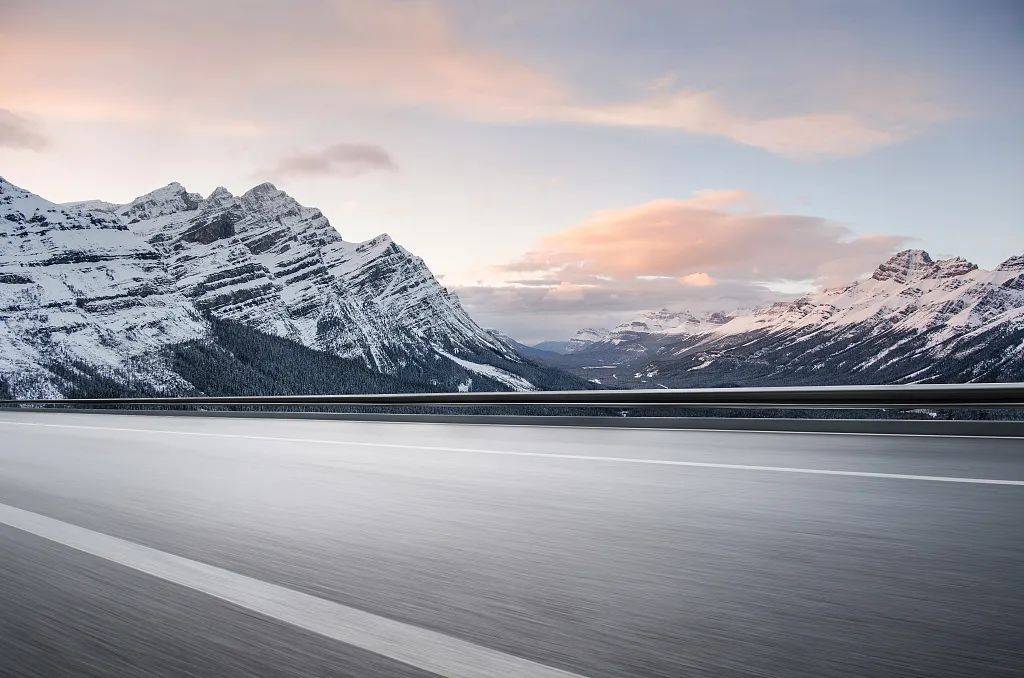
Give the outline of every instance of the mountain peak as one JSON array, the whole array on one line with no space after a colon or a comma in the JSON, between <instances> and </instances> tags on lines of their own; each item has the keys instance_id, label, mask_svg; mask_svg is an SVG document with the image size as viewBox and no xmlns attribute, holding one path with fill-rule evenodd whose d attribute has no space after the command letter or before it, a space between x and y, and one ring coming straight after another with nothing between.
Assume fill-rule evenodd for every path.
<instances>
[{"instance_id":1,"label":"mountain peak","mask_svg":"<svg viewBox=\"0 0 1024 678\"><path fill-rule=\"evenodd\" d=\"M243 197L248 198L258 196L263 196L282 193L272 182L263 182L246 191Z\"/></svg>"},{"instance_id":2,"label":"mountain peak","mask_svg":"<svg viewBox=\"0 0 1024 678\"><path fill-rule=\"evenodd\" d=\"M204 200L204 205L210 207L222 207L230 203L234 200L234 196L223 186L219 186Z\"/></svg>"},{"instance_id":3,"label":"mountain peak","mask_svg":"<svg viewBox=\"0 0 1024 678\"><path fill-rule=\"evenodd\" d=\"M934 266L934 262L926 251L919 249L906 249L894 255L876 269L872 276L873 279L882 281L887 280L894 280L898 282L905 282L909 279L930 272Z\"/></svg>"},{"instance_id":4,"label":"mountain peak","mask_svg":"<svg viewBox=\"0 0 1024 678\"><path fill-rule=\"evenodd\" d=\"M362 246L369 248L384 249L395 243L388 233L383 233L360 244Z\"/></svg>"},{"instance_id":5,"label":"mountain peak","mask_svg":"<svg viewBox=\"0 0 1024 678\"><path fill-rule=\"evenodd\" d=\"M187 192L184 186L178 182L174 181L162 187L153 190L146 194L137 198L132 202L148 199L154 199L165 200L187 195Z\"/></svg>"},{"instance_id":6,"label":"mountain peak","mask_svg":"<svg viewBox=\"0 0 1024 678\"><path fill-rule=\"evenodd\" d=\"M1001 271L1024 271L1024 254L1011 256L998 266L996 270Z\"/></svg>"},{"instance_id":7,"label":"mountain peak","mask_svg":"<svg viewBox=\"0 0 1024 678\"><path fill-rule=\"evenodd\" d=\"M188 193L186 189L179 183L175 181L136 198L122 208L121 215L131 222L147 219L183 211L195 210L203 198L198 194Z\"/></svg>"},{"instance_id":8,"label":"mountain peak","mask_svg":"<svg viewBox=\"0 0 1024 678\"><path fill-rule=\"evenodd\" d=\"M608 335L609 330L602 328L587 327L579 329L571 338L570 341L594 341L602 339Z\"/></svg>"},{"instance_id":9,"label":"mountain peak","mask_svg":"<svg viewBox=\"0 0 1024 678\"><path fill-rule=\"evenodd\" d=\"M263 182L246 191L241 198L246 207L259 212L267 217L276 219L299 214L305 210L309 211L301 205L291 196L286 192L277 188L273 183Z\"/></svg>"}]
</instances>

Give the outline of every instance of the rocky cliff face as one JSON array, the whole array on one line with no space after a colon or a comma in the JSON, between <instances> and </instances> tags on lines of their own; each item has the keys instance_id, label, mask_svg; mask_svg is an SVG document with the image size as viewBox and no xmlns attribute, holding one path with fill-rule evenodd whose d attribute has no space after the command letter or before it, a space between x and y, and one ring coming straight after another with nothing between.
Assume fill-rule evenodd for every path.
<instances>
[{"instance_id":1,"label":"rocky cliff face","mask_svg":"<svg viewBox=\"0 0 1024 678\"><path fill-rule=\"evenodd\" d=\"M173 344L210 338L209 319L229 321L333 355L358 361L367 369L440 388L459 387L532 388L544 385L550 374L524 360L510 345L479 327L419 259L384 235L359 244L345 241L318 210L305 207L270 184L262 184L237 197L220 187L205 198L173 183L122 205L92 201L58 206L0 179L0 374L8 390L20 397L65 393L65 370L98 370L116 381L147 381L159 392L188 391L190 384L162 362L161 350Z\"/></svg>"},{"instance_id":2,"label":"rocky cliff face","mask_svg":"<svg viewBox=\"0 0 1024 678\"><path fill-rule=\"evenodd\" d=\"M1024 380L1024 256L1013 256L991 272L960 258L935 261L923 250L906 250L883 262L868 279L732 317L721 314L701 317L660 312L623 325L560 362L583 376L621 387L648 386L702 386L744 384L758 385L992 381ZM664 323L666 317L682 316L679 324Z\"/></svg>"},{"instance_id":3,"label":"rocky cliff face","mask_svg":"<svg viewBox=\"0 0 1024 678\"><path fill-rule=\"evenodd\" d=\"M63 382L85 365L128 380L145 375L157 389L174 390L186 384L153 355L163 346L201 338L207 330L199 313L180 295L159 252L134 235L115 215L83 207L56 205L0 179L0 372L9 390L20 397L53 397L61 395Z\"/></svg>"},{"instance_id":4,"label":"rocky cliff face","mask_svg":"<svg viewBox=\"0 0 1024 678\"><path fill-rule=\"evenodd\" d=\"M127 227L161 253L181 292L202 311L344 357L358 357L370 368L393 373L414 362L434 359L435 349L519 361L516 351L477 326L460 305L458 299L439 284L422 261L384 235L362 243L345 242L319 210L305 207L267 182L236 198L220 187L205 200L174 183L114 210Z\"/></svg>"}]
</instances>

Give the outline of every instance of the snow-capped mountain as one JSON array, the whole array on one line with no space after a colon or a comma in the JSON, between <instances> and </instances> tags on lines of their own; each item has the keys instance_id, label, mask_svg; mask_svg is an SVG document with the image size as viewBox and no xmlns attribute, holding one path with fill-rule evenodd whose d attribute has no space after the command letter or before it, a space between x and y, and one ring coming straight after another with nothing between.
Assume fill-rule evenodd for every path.
<instances>
[{"instance_id":1,"label":"snow-capped mountain","mask_svg":"<svg viewBox=\"0 0 1024 678\"><path fill-rule=\"evenodd\" d=\"M723 312L694 313L689 311L675 312L664 309L644 313L639 317L622 323L609 330L601 328L585 328L578 331L568 342L567 353L576 353L592 348L597 345L608 344L619 347L623 353L636 352L640 350L635 344L652 335L665 336L690 336L710 332L731 319L733 315Z\"/></svg>"},{"instance_id":2,"label":"snow-capped mountain","mask_svg":"<svg viewBox=\"0 0 1024 678\"><path fill-rule=\"evenodd\" d=\"M79 365L88 365L107 372L146 372L157 389L173 391L186 385L163 361L152 359L162 346L202 338L207 332L201 316L177 289L159 252L131 232L116 216L79 207L56 205L0 179L0 375L11 393L26 397L58 397L67 372Z\"/></svg>"},{"instance_id":3,"label":"snow-capped mountain","mask_svg":"<svg viewBox=\"0 0 1024 678\"><path fill-rule=\"evenodd\" d=\"M97 370L115 381L145 382L158 392L181 392L200 387L181 377L167 362L166 347L192 341L212 341L211 321L227 321L356 363L366 370L440 388L533 388L560 385L558 376L525 360L508 344L476 325L453 295L438 283L422 260L383 235L361 243L346 242L318 210L305 207L270 184L262 184L237 197L220 187L204 198L174 182L123 205L94 201L56 205L0 179L0 384L19 397L66 393L70 370Z\"/></svg>"},{"instance_id":4,"label":"snow-capped mountain","mask_svg":"<svg viewBox=\"0 0 1024 678\"><path fill-rule=\"evenodd\" d=\"M626 365L657 355L660 348L666 341L704 334L714 330L733 317L725 312L696 313L687 311L677 312L662 310L646 312L639 317L622 323L611 329L596 328L586 328L579 331L569 340L565 353L559 356L537 355L537 359L550 364L573 370L593 383L601 384L622 382L619 366Z\"/></svg>"},{"instance_id":5,"label":"snow-capped mountain","mask_svg":"<svg viewBox=\"0 0 1024 678\"><path fill-rule=\"evenodd\" d=\"M646 315L602 335L586 329L575 353L550 362L571 368L582 376L619 387L753 384L757 385L990 381L1024 380L1024 256L1012 257L990 272L959 257L935 261L923 250L906 250L883 262L869 279L745 313L698 315L661 311Z\"/></svg>"},{"instance_id":6,"label":"snow-capped mountain","mask_svg":"<svg viewBox=\"0 0 1024 678\"><path fill-rule=\"evenodd\" d=\"M267 182L238 197L219 187L206 200L173 183L113 210L129 228L161 253L176 281L178 290L203 311L340 356L361 358L369 368L393 373L412 361L434 358L439 350L446 353L491 356L517 363L520 359L513 349L477 326L453 296L437 282L424 263L385 235L360 243L345 242L319 210L305 207Z\"/></svg>"},{"instance_id":7,"label":"snow-capped mountain","mask_svg":"<svg viewBox=\"0 0 1024 678\"><path fill-rule=\"evenodd\" d=\"M565 353L576 353L584 350L590 346L604 342L608 339L610 332L607 328L588 328L579 329L568 341L565 347Z\"/></svg>"}]
</instances>

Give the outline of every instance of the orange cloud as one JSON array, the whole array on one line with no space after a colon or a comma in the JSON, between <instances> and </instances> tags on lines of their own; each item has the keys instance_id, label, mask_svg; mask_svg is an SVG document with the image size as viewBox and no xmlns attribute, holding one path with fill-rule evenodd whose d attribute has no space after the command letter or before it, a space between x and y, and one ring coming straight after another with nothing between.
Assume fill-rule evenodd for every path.
<instances>
[{"instance_id":1,"label":"orange cloud","mask_svg":"<svg viewBox=\"0 0 1024 678\"><path fill-rule=\"evenodd\" d=\"M749 204L752 198L744 192L703 192L688 200L658 200L627 208L600 212L581 224L543 238L532 252L502 268L512 271L536 271L559 281L589 281L599 275L621 281L638 277L673 278L686 286L709 286L719 280L750 281L813 280L820 284L842 283L870 270L905 242L905 238L891 235L855 236L846 226L817 217L731 209Z\"/></svg>"},{"instance_id":2,"label":"orange cloud","mask_svg":"<svg viewBox=\"0 0 1024 678\"><path fill-rule=\"evenodd\" d=\"M718 283L710 276L704 272L696 272L678 278L678 281L682 284L697 287L707 287L714 286Z\"/></svg>"}]
</instances>

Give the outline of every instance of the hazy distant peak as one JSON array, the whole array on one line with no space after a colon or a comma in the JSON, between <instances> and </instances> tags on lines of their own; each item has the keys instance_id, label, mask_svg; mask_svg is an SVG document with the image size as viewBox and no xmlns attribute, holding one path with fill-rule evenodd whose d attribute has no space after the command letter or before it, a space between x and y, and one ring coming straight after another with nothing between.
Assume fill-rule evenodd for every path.
<instances>
[{"instance_id":1,"label":"hazy distant peak","mask_svg":"<svg viewBox=\"0 0 1024 678\"><path fill-rule=\"evenodd\" d=\"M1019 271L1024 270L1024 254L1011 256L998 266L996 270L1001 271Z\"/></svg>"}]
</instances>

